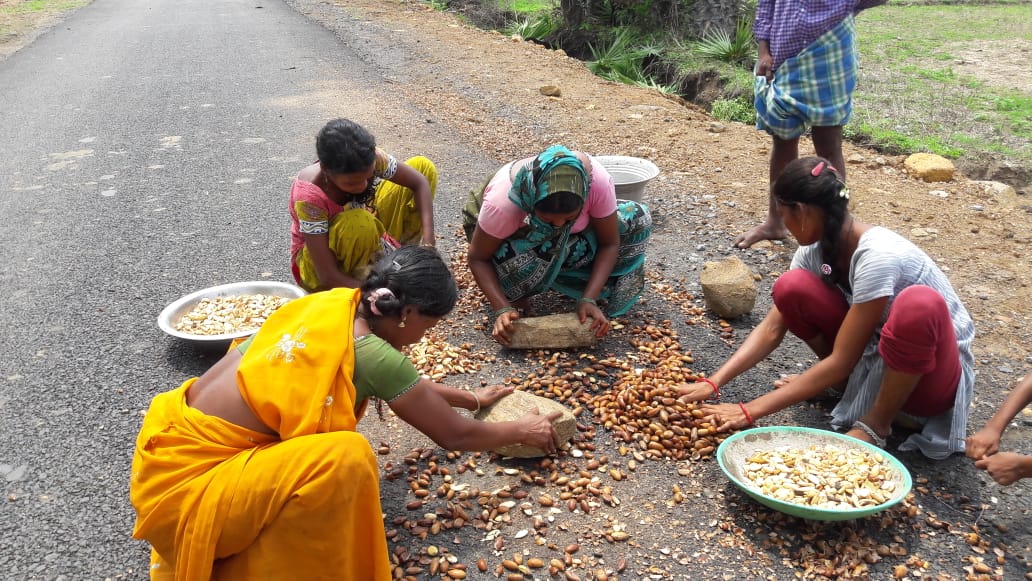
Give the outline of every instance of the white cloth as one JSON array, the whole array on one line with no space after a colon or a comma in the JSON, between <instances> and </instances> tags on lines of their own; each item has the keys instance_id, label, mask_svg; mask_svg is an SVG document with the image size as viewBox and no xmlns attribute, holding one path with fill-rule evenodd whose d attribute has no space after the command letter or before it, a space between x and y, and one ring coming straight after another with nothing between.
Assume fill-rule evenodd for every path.
<instances>
[{"instance_id":1,"label":"white cloth","mask_svg":"<svg viewBox=\"0 0 1032 581\"><path fill-rule=\"evenodd\" d=\"M898 448L902 451L920 450L924 455L934 459L942 459L953 453L964 451L968 417L972 400L975 375L971 346L975 333L972 319L944 273L926 253L908 240L884 227L873 227L862 235L851 260L849 278L852 292L840 287L849 304L868 302L877 298L890 297L880 322L848 380L844 394L832 412L832 425L838 429L847 429L871 407L879 390L883 371L883 362L877 350L881 332L894 299L904 289L913 285L924 285L936 290L946 300L956 335L962 370L953 407L942 414L928 418L912 417L924 426L921 431L908 437ZM804 268L820 276L822 260L819 243L798 248L793 258L791 268Z\"/></svg>"}]
</instances>

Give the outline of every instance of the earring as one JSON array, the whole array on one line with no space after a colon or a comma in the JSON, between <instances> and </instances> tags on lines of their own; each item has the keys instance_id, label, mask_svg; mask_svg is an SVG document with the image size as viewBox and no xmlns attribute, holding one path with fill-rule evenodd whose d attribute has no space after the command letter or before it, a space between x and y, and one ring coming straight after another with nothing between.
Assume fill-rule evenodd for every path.
<instances>
[{"instance_id":1,"label":"earring","mask_svg":"<svg viewBox=\"0 0 1032 581\"><path fill-rule=\"evenodd\" d=\"M401 328L405 328L406 326L405 320L401 320L398 324L398 327Z\"/></svg>"}]
</instances>

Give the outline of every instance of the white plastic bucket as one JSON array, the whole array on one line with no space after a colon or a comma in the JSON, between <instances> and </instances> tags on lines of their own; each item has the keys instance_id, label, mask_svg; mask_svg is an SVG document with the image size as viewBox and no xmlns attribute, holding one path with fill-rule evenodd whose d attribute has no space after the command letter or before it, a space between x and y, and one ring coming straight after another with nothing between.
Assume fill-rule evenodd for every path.
<instances>
[{"instance_id":1,"label":"white plastic bucket","mask_svg":"<svg viewBox=\"0 0 1032 581\"><path fill-rule=\"evenodd\" d=\"M601 163L612 177L615 185L616 197L620 199L642 202L643 195L646 185L661 172L655 164L648 160L640 158L627 156L598 156L593 158L597 162Z\"/></svg>"}]
</instances>

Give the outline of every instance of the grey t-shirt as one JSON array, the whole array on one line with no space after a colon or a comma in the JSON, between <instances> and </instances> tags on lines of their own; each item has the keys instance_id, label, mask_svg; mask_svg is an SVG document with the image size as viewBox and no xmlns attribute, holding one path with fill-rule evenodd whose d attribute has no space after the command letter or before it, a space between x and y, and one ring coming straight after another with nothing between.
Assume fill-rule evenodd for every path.
<instances>
[{"instance_id":1,"label":"grey t-shirt","mask_svg":"<svg viewBox=\"0 0 1032 581\"><path fill-rule=\"evenodd\" d=\"M851 291L840 287L850 305L887 297L889 301L880 323L849 378L844 396L832 412L832 425L845 430L872 406L879 389L883 370L883 362L878 352L881 329L896 296L904 289L913 285L925 285L935 290L944 298L949 310L957 340L962 371L953 408L936 417L915 419L924 423L923 431L911 435L899 448L905 451L919 449L926 456L938 459L964 450L969 409L972 400L975 373L971 345L975 332L973 322L945 274L925 252L895 232L882 227L873 227L862 235L850 264L849 280ZM798 248L793 259L791 268L804 268L820 276L822 261L819 243Z\"/></svg>"}]
</instances>

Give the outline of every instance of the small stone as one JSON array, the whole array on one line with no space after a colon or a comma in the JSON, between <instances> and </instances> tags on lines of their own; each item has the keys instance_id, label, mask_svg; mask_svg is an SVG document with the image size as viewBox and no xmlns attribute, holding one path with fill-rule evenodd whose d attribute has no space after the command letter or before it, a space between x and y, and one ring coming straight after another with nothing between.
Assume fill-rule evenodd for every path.
<instances>
[{"instance_id":1,"label":"small stone","mask_svg":"<svg viewBox=\"0 0 1032 581\"><path fill-rule=\"evenodd\" d=\"M706 262L700 278L706 306L718 316L725 318L734 318L750 312L754 308L757 295L756 280L748 267L738 257L732 257L720 262Z\"/></svg>"},{"instance_id":2,"label":"small stone","mask_svg":"<svg viewBox=\"0 0 1032 581\"><path fill-rule=\"evenodd\" d=\"M953 180L955 171L955 167L951 161L941 156L927 153L916 153L907 157L904 163L904 166L910 175L926 182L944 182Z\"/></svg>"},{"instance_id":3,"label":"small stone","mask_svg":"<svg viewBox=\"0 0 1032 581\"><path fill-rule=\"evenodd\" d=\"M559 349L575 347L590 347L596 344L597 338L590 328L593 319L589 318L582 324L577 313L562 313L538 317L521 317L514 321L509 348L516 349Z\"/></svg>"},{"instance_id":4,"label":"small stone","mask_svg":"<svg viewBox=\"0 0 1032 581\"><path fill-rule=\"evenodd\" d=\"M515 420L536 409L540 415L546 415L556 411L561 412L561 416L553 422L553 426L559 437L560 445L568 442L576 434L576 419L570 410L560 403L546 398L522 391L515 391L491 405L482 409L475 415L476 419L487 422L502 422ZM498 448L493 451L503 456L519 458L532 458L546 455L542 449L522 444L515 444Z\"/></svg>"},{"instance_id":5,"label":"small stone","mask_svg":"<svg viewBox=\"0 0 1032 581\"><path fill-rule=\"evenodd\" d=\"M560 87L553 85L540 86L539 91L542 95L552 97L561 97L561 91Z\"/></svg>"}]
</instances>

